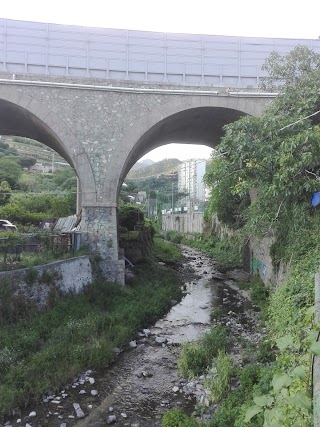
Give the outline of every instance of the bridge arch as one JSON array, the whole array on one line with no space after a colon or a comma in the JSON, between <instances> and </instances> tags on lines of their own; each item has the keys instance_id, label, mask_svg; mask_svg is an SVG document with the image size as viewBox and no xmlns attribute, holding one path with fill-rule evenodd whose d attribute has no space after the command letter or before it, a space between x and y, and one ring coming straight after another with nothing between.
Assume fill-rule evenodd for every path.
<instances>
[{"instance_id":1,"label":"bridge arch","mask_svg":"<svg viewBox=\"0 0 320 427\"><path fill-rule=\"evenodd\" d=\"M261 115L267 104L265 99L254 103L250 102L245 98L234 98L226 96L208 97L190 96L168 104L162 105L139 121L130 126L119 145L113 162L111 178L104 189L104 195L116 204L123 180L130 169L143 155L156 148L171 143L176 143L206 145L213 148L218 144L223 133L223 126L237 120L243 116L248 115L256 116ZM117 187L117 192L113 191Z\"/></svg>"},{"instance_id":2,"label":"bridge arch","mask_svg":"<svg viewBox=\"0 0 320 427\"><path fill-rule=\"evenodd\" d=\"M85 151L76 137L71 131L66 123L53 111L47 107L45 103L34 98L13 87L0 86L0 135L12 135L30 138L36 140L53 149L65 159L72 167L75 171L79 179L82 201L91 202L96 202L96 197L95 182L91 167Z\"/></svg>"}]
</instances>

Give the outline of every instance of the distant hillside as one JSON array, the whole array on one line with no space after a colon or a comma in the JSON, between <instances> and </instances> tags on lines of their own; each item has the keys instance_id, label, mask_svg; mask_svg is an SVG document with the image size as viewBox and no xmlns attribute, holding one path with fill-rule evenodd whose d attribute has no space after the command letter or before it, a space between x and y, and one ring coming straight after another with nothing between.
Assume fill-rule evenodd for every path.
<instances>
[{"instance_id":1,"label":"distant hillside","mask_svg":"<svg viewBox=\"0 0 320 427\"><path fill-rule=\"evenodd\" d=\"M152 164L148 166L137 168L139 169L131 169L128 174L127 178L132 180L136 179L140 179L159 176L162 175L169 175L177 173L179 167L182 162L177 159L165 159L158 162Z\"/></svg>"},{"instance_id":2,"label":"distant hillside","mask_svg":"<svg viewBox=\"0 0 320 427\"><path fill-rule=\"evenodd\" d=\"M34 157L38 162L51 163L53 159L56 162L66 163L66 161L57 153L45 145L34 140L26 138L20 137L2 136L0 141L7 143L10 147L15 149L18 155Z\"/></svg>"},{"instance_id":3,"label":"distant hillside","mask_svg":"<svg viewBox=\"0 0 320 427\"><path fill-rule=\"evenodd\" d=\"M149 166L155 163L155 162L149 159L145 159L145 160L140 161L135 164L132 168L132 170L134 170L146 167L147 166Z\"/></svg>"}]
</instances>

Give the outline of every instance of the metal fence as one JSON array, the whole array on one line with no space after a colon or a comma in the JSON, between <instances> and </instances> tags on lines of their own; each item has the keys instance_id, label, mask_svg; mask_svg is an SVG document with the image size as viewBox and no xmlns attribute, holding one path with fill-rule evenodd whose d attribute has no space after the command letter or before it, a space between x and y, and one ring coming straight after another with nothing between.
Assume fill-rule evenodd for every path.
<instances>
[{"instance_id":1,"label":"metal fence","mask_svg":"<svg viewBox=\"0 0 320 427\"><path fill-rule=\"evenodd\" d=\"M31 235L12 237L0 237L0 264L7 265L15 264L21 261L23 254L43 256L44 259L50 256L58 257L68 252L75 252L76 246L72 238L70 235L48 234L43 235Z\"/></svg>"}]
</instances>

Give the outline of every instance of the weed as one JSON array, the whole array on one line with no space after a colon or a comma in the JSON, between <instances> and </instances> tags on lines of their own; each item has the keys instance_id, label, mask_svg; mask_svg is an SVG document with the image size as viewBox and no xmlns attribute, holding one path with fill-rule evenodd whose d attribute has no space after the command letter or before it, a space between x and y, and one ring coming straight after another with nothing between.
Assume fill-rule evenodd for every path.
<instances>
[{"instance_id":1,"label":"weed","mask_svg":"<svg viewBox=\"0 0 320 427\"><path fill-rule=\"evenodd\" d=\"M223 314L223 312L221 308L219 307L213 309L210 315L210 319L213 320L220 320L222 318Z\"/></svg>"},{"instance_id":2,"label":"weed","mask_svg":"<svg viewBox=\"0 0 320 427\"><path fill-rule=\"evenodd\" d=\"M210 390L211 398L213 402L218 402L226 396L230 390L230 381L235 372L235 365L234 361L231 356L227 354L224 350L219 350L216 358L214 359L212 367L210 371L209 377L206 382L206 387Z\"/></svg>"},{"instance_id":3,"label":"weed","mask_svg":"<svg viewBox=\"0 0 320 427\"><path fill-rule=\"evenodd\" d=\"M195 427L199 426L199 425L195 419L188 417L186 414L185 415L181 409L175 409L165 413L162 419L162 423L163 427Z\"/></svg>"},{"instance_id":4,"label":"weed","mask_svg":"<svg viewBox=\"0 0 320 427\"><path fill-rule=\"evenodd\" d=\"M190 342L182 344L182 349L178 363L179 373L189 378L197 376L203 373L212 363L213 359L217 354L220 349L225 349L227 346L227 335L226 330L222 325L218 325L204 335L201 340L196 343Z\"/></svg>"},{"instance_id":5,"label":"weed","mask_svg":"<svg viewBox=\"0 0 320 427\"><path fill-rule=\"evenodd\" d=\"M39 275L39 271L36 269L32 267L29 267L26 272L24 277L24 281L29 285L31 285L35 284L38 279Z\"/></svg>"}]
</instances>

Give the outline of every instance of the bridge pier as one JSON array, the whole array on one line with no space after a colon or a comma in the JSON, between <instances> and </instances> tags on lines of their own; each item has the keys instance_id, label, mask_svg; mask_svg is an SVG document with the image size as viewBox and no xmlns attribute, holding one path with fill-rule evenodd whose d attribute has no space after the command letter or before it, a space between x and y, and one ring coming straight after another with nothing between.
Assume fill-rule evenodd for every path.
<instances>
[{"instance_id":1,"label":"bridge pier","mask_svg":"<svg viewBox=\"0 0 320 427\"><path fill-rule=\"evenodd\" d=\"M108 280L122 284L125 283L124 275L125 265L124 259L119 259L119 251L117 227L117 207L115 204L96 203L88 205L82 204L81 241L82 245L88 244L93 252L98 258L99 265L102 275Z\"/></svg>"}]
</instances>

